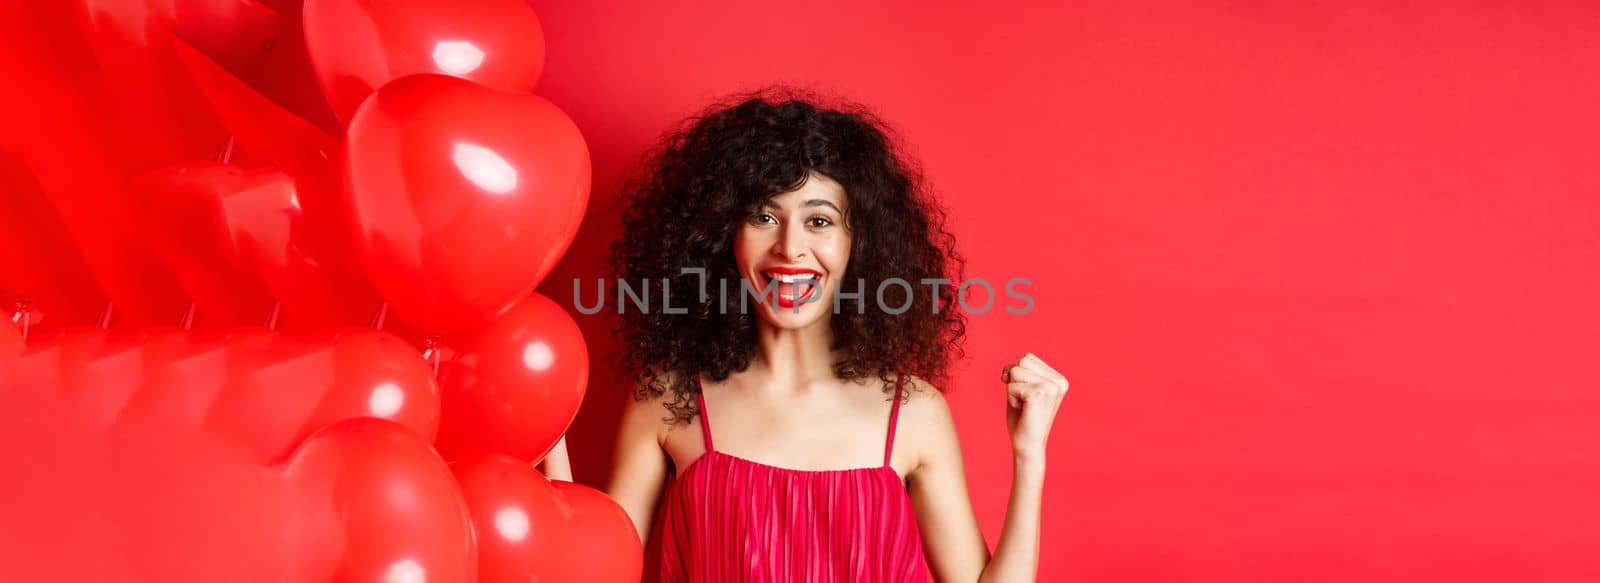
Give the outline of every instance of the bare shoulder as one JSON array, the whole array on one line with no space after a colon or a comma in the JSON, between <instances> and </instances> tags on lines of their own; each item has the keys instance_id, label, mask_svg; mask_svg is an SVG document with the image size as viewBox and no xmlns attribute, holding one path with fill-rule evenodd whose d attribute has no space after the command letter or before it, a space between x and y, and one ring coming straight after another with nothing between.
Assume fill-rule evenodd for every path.
<instances>
[{"instance_id":1,"label":"bare shoulder","mask_svg":"<svg viewBox=\"0 0 1600 583\"><path fill-rule=\"evenodd\" d=\"M902 419L909 416L921 423L939 423L950 418L951 414L949 406L940 388L915 375L907 375L903 385L905 396L901 406Z\"/></svg>"},{"instance_id":2,"label":"bare shoulder","mask_svg":"<svg viewBox=\"0 0 1600 583\"><path fill-rule=\"evenodd\" d=\"M673 408L678 399L676 393L669 387L675 387L679 377L671 372L658 374L653 384L666 389L658 391L647 385L647 381L643 379L636 381L631 387L632 393L625 401L622 423L630 430L638 434L647 433L655 436L657 442L661 443L673 425L674 413Z\"/></svg>"},{"instance_id":3,"label":"bare shoulder","mask_svg":"<svg viewBox=\"0 0 1600 583\"><path fill-rule=\"evenodd\" d=\"M905 397L900 406L897 434L897 448L904 447L916 452L919 466L942 457L958 439L951 409L940 388L919 377L907 376L904 383Z\"/></svg>"}]
</instances>

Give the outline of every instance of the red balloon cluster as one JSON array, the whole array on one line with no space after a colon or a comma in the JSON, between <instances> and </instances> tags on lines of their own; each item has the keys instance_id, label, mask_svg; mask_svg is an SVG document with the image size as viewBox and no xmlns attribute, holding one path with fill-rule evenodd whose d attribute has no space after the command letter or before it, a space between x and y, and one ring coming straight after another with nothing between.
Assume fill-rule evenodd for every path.
<instances>
[{"instance_id":1,"label":"red balloon cluster","mask_svg":"<svg viewBox=\"0 0 1600 583\"><path fill-rule=\"evenodd\" d=\"M481 581L636 580L640 573L640 542L623 511L597 490L544 478L533 467L564 434L582 401L590 369L583 339L567 310L534 292L572 242L588 202L592 164L580 129L557 105L532 93L545 61L540 20L522 0L71 0L0 4L0 175L0 378L0 550L0 581Z\"/></svg>"},{"instance_id":2,"label":"red balloon cluster","mask_svg":"<svg viewBox=\"0 0 1600 583\"><path fill-rule=\"evenodd\" d=\"M521 460L499 455L482 455L450 464L465 495L477 539L481 577L486 581L528 581L530 573L537 573L539 581L637 581L640 577L639 565L632 561L578 560L574 557L594 557L594 549L616 545L620 541L632 541L632 546L618 550L630 557L641 552L631 520L622 509L599 491L568 482L548 480Z\"/></svg>"},{"instance_id":3,"label":"red balloon cluster","mask_svg":"<svg viewBox=\"0 0 1600 583\"><path fill-rule=\"evenodd\" d=\"M21 465L0 482L0 498L8 502L0 544L14 552L0 576L6 580L316 581L380 579L367 573L409 560L451 581L472 581L476 563L464 498L444 463L428 446L441 412L437 388L427 364L398 337L370 329L340 330L313 338L286 338L266 329L243 329L204 335L163 327L123 335L96 329L71 330L22 354L0 355L6 408L0 409L0 454Z\"/></svg>"}]
</instances>

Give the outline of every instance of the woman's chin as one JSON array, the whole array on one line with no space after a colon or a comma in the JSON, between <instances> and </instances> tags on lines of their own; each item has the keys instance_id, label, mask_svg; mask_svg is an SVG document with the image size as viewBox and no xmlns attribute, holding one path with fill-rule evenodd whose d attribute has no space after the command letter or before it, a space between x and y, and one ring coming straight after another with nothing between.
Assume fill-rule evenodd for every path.
<instances>
[{"instance_id":1,"label":"woman's chin","mask_svg":"<svg viewBox=\"0 0 1600 583\"><path fill-rule=\"evenodd\" d=\"M760 319L772 327L779 329L802 329L826 321L827 311L825 303L819 300L807 300L803 302L789 302L782 299L770 299L760 306L752 306L757 308Z\"/></svg>"}]
</instances>

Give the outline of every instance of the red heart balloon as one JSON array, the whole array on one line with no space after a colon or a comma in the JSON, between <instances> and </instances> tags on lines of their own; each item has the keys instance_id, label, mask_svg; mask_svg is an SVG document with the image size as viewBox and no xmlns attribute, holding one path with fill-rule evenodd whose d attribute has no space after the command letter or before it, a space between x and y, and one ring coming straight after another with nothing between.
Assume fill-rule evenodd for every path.
<instances>
[{"instance_id":1,"label":"red heart balloon","mask_svg":"<svg viewBox=\"0 0 1600 583\"><path fill-rule=\"evenodd\" d=\"M429 332L452 333L479 328L519 299L527 296L553 267L574 237L588 200L591 168L587 147L575 124L553 104L535 95L496 91L456 77L414 74L385 85L364 103L350 124L345 162L346 192L354 222L353 232L363 264L380 292L399 315Z\"/></svg>"},{"instance_id":2,"label":"red heart balloon","mask_svg":"<svg viewBox=\"0 0 1600 583\"><path fill-rule=\"evenodd\" d=\"M280 15L280 26L276 40L246 67L239 71L240 78L289 111L327 131L342 133L344 125L334 114L319 86L307 50L303 27L303 0L262 0Z\"/></svg>"},{"instance_id":3,"label":"red heart balloon","mask_svg":"<svg viewBox=\"0 0 1600 583\"><path fill-rule=\"evenodd\" d=\"M99 288L118 309L115 325L175 324L189 303L189 298L150 240L151 225L147 211L128 190L122 153L100 124L101 107L59 79L30 94L37 103L16 106L28 112L0 111L0 123L8 129L0 134L0 150L13 150L15 155L0 156L0 166L4 166L5 205L25 213L0 219L0 226L15 220L42 237L6 256L20 269L63 269L58 273L22 271L18 288L8 282L6 291L42 305L47 314L66 323L88 323L74 316L105 309L83 304L99 302L78 296L98 296L91 288ZM86 268L90 282L81 277L80 265Z\"/></svg>"},{"instance_id":4,"label":"red heart balloon","mask_svg":"<svg viewBox=\"0 0 1600 583\"><path fill-rule=\"evenodd\" d=\"M304 540L314 547L316 539L294 522L288 492L276 470L243 456L240 450L210 436L197 426L199 415L186 409L203 395L214 398L222 383L221 366L213 361L209 375L193 369L173 378L181 384L161 389L151 387L139 393L109 432L102 435L108 445L80 452L79 456L106 456L111 480L102 488L103 519L113 534L114 542L106 547L107 554L120 559L124 580L196 581L205 580L245 580L263 577L284 580L285 565L310 556L295 543ZM189 361L221 359L207 354Z\"/></svg>"},{"instance_id":5,"label":"red heart balloon","mask_svg":"<svg viewBox=\"0 0 1600 583\"><path fill-rule=\"evenodd\" d=\"M306 47L324 93L340 120L348 123L360 103L377 88L406 75L425 73L453 75L504 90L526 92L535 86L543 66L545 51L540 22L530 6L522 0L477 0L469 3L452 0L414 0L403 3L374 0L307 0L302 8Z\"/></svg>"},{"instance_id":6,"label":"red heart balloon","mask_svg":"<svg viewBox=\"0 0 1600 583\"><path fill-rule=\"evenodd\" d=\"M383 418L401 424L414 432L426 443L431 443L438 428L440 405L438 391L431 369L408 343L393 335L370 329L352 327L327 336L298 338L283 337L264 343L247 335L230 343L229 386L206 415L211 430L247 447L264 461L278 461L315 431L343 419L359 417Z\"/></svg>"},{"instance_id":7,"label":"red heart balloon","mask_svg":"<svg viewBox=\"0 0 1600 583\"><path fill-rule=\"evenodd\" d=\"M178 56L218 117L237 140L239 158L263 162L293 177L291 197L265 193L237 201L226 207L231 223L249 226L236 234L242 251L252 257L262 279L284 307L284 329L307 330L367 322L378 306L377 294L361 269L348 235L348 218L337 177L339 141L318 127L280 107L192 47L175 40Z\"/></svg>"},{"instance_id":8,"label":"red heart balloon","mask_svg":"<svg viewBox=\"0 0 1600 583\"><path fill-rule=\"evenodd\" d=\"M292 522L309 542L319 543L294 561L296 567L290 581L429 581L472 583L477 581L476 547L465 502L446 465L415 433L384 419L363 418L346 420L323 429L306 440L283 470L283 477L293 492L293 506L300 511Z\"/></svg>"},{"instance_id":9,"label":"red heart balloon","mask_svg":"<svg viewBox=\"0 0 1600 583\"><path fill-rule=\"evenodd\" d=\"M136 408L141 396L199 404L186 408L176 404L166 408L174 411L193 410L196 406L202 410L207 401L198 392L178 391L139 391L144 386L145 354L144 338L140 335L113 336L98 328L68 331L54 347L59 351L62 373L62 387L67 399L77 404L98 427L108 427L131 407Z\"/></svg>"},{"instance_id":10,"label":"red heart balloon","mask_svg":"<svg viewBox=\"0 0 1600 583\"><path fill-rule=\"evenodd\" d=\"M229 72L196 48L172 38L177 58L213 111L242 148L251 155L297 176L337 166L338 139L311 123L285 110Z\"/></svg>"},{"instance_id":11,"label":"red heart balloon","mask_svg":"<svg viewBox=\"0 0 1600 583\"><path fill-rule=\"evenodd\" d=\"M191 161L170 166L139 176L135 183L151 210L157 224L151 236L159 241L163 256L195 303L198 311L198 326L227 326L261 322L271 313L273 301L261 280L245 262L237 246L232 231L240 228L224 211L224 203L234 197L292 196L292 183L281 172L252 172L217 162Z\"/></svg>"},{"instance_id":12,"label":"red heart balloon","mask_svg":"<svg viewBox=\"0 0 1600 583\"><path fill-rule=\"evenodd\" d=\"M480 580L484 583L542 581L633 582L641 579L641 544L626 512L603 493L575 483L548 480L525 462L501 455L486 455L450 464L470 510L478 547Z\"/></svg>"},{"instance_id":13,"label":"red heart balloon","mask_svg":"<svg viewBox=\"0 0 1600 583\"><path fill-rule=\"evenodd\" d=\"M480 332L458 345L456 355L441 366L439 377L444 410L437 447L446 460L454 460L471 453L486 452L505 454L531 463L542 458L566 431L581 405L588 378L588 354L581 331L565 310L547 297L533 293Z\"/></svg>"},{"instance_id":14,"label":"red heart balloon","mask_svg":"<svg viewBox=\"0 0 1600 583\"><path fill-rule=\"evenodd\" d=\"M193 427L198 425L226 387L227 381L227 354L223 338L200 338L179 329L169 328L148 333L143 340L143 386L123 408L118 419L119 424L137 420L159 419L161 423Z\"/></svg>"},{"instance_id":15,"label":"red heart balloon","mask_svg":"<svg viewBox=\"0 0 1600 583\"><path fill-rule=\"evenodd\" d=\"M0 456L13 461L0 485L0 544L7 550L7 559L0 562L0 581L124 581L130 578L113 549L120 549L119 531L106 524L106 485L115 480L106 458L106 436L75 404L65 398L58 381L59 351L35 350L0 366Z\"/></svg>"},{"instance_id":16,"label":"red heart balloon","mask_svg":"<svg viewBox=\"0 0 1600 583\"><path fill-rule=\"evenodd\" d=\"M241 260L248 265L281 307L282 317L277 328L302 331L364 323L376 305L375 294L368 292L363 278L352 287L352 269L339 272L326 245L322 244L302 204L301 189L286 175L272 170L271 187L245 190L223 199L223 211Z\"/></svg>"},{"instance_id":17,"label":"red heart balloon","mask_svg":"<svg viewBox=\"0 0 1600 583\"><path fill-rule=\"evenodd\" d=\"M13 153L0 151L0 249L6 250L0 262L0 313L21 312L30 336L39 325L67 326L91 324L106 305L106 297L99 289L82 255L46 197L33 171L21 157Z\"/></svg>"},{"instance_id":18,"label":"red heart balloon","mask_svg":"<svg viewBox=\"0 0 1600 583\"><path fill-rule=\"evenodd\" d=\"M251 61L272 41L284 24L278 14L269 7L254 0L146 0L160 19L170 22L171 33L203 51L220 62L235 66Z\"/></svg>"},{"instance_id":19,"label":"red heart balloon","mask_svg":"<svg viewBox=\"0 0 1600 583\"><path fill-rule=\"evenodd\" d=\"M202 32L209 27L214 34L198 34L192 38L201 41L223 41L210 47L223 52L217 54L242 61L269 39L277 17L268 9L248 0L83 0L83 20L89 43L98 59L101 81L92 94L94 100L108 109L104 125L122 146L117 153L133 172L147 171L180 160L209 158L217 154L227 135L212 116L194 114L204 108L202 97L184 77L174 54L171 31L182 15L188 32ZM173 1L194 5L202 3L229 4L233 7L253 6L257 10L237 10L232 13L240 19L231 23L215 22L202 24L193 12L174 6Z\"/></svg>"},{"instance_id":20,"label":"red heart balloon","mask_svg":"<svg viewBox=\"0 0 1600 583\"><path fill-rule=\"evenodd\" d=\"M270 8L253 0L83 0L91 36L98 42L109 42L98 37L114 38L133 50L150 50L151 35L169 31L222 62L241 64L251 59L271 40L280 24L277 14Z\"/></svg>"},{"instance_id":21,"label":"red heart balloon","mask_svg":"<svg viewBox=\"0 0 1600 583\"><path fill-rule=\"evenodd\" d=\"M157 231L169 263L199 307L198 327L232 326L264 322L277 302L290 329L315 329L357 323L369 315L347 292L318 251L293 178L275 169L248 170L218 162L194 161L182 163L142 176L138 182L166 227Z\"/></svg>"}]
</instances>

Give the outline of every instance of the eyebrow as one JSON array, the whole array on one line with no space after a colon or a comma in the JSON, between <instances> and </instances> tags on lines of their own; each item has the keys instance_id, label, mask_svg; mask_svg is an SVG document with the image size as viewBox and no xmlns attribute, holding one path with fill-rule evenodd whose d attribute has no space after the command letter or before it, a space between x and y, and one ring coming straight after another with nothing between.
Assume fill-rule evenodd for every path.
<instances>
[{"instance_id":1,"label":"eyebrow","mask_svg":"<svg viewBox=\"0 0 1600 583\"><path fill-rule=\"evenodd\" d=\"M807 207L826 206L843 215L843 211L836 206L832 202L822 199L808 199L800 206ZM776 203L771 199L767 199L763 201L762 206L766 208L781 209L781 206Z\"/></svg>"}]
</instances>

